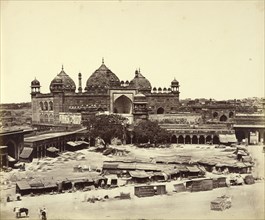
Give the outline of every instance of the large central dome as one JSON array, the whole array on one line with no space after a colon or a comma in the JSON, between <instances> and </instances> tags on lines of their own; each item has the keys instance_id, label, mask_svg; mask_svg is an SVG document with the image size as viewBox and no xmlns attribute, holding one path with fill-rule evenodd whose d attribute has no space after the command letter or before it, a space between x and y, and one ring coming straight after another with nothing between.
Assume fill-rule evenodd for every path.
<instances>
[{"instance_id":1,"label":"large central dome","mask_svg":"<svg viewBox=\"0 0 265 220\"><path fill-rule=\"evenodd\" d=\"M86 83L86 86L85 90L89 91L98 88L103 88L107 89L113 87L120 86L120 81L118 77L109 69L106 66L103 61L101 66L89 77Z\"/></svg>"}]
</instances>

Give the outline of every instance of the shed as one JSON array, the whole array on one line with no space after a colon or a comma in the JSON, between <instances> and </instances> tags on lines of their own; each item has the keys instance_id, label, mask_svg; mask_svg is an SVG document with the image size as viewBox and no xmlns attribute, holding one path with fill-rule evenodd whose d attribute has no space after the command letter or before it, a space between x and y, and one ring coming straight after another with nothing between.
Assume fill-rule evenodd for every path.
<instances>
[{"instance_id":1,"label":"shed","mask_svg":"<svg viewBox=\"0 0 265 220\"><path fill-rule=\"evenodd\" d=\"M198 176L201 171L197 166L186 166L189 172L189 176Z\"/></svg>"},{"instance_id":2,"label":"shed","mask_svg":"<svg viewBox=\"0 0 265 220\"><path fill-rule=\"evenodd\" d=\"M20 193L21 195L25 195L30 194L31 190L31 187L27 181L23 180L22 181L18 181L16 184L16 193Z\"/></svg>"},{"instance_id":3,"label":"shed","mask_svg":"<svg viewBox=\"0 0 265 220\"><path fill-rule=\"evenodd\" d=\"M150 180L150 175L145 172L146 171L141 170L137 170L135 171L130 171L129 173L132 179L130 179L134 182L141 183L149 182Z\"/></svg>"},{"instance_id":4,"label":"shed","mask_svg":"<svg viewBox=\"0 0 265 220\"><path fill-rule=\"evenodd\" d=\"M134 194L138 197L147 197L157 195L162 195L167 193L166 190L166 186L164 185L147 185L143 186L135 186L134 189Z\"/></svg>"},{"instance_id":5,"label":"shed","mask_svg":"<svg viewBox=\"0 0 265 220\"><path fill-rule=\"evenodd\" d=\"M118 186L118 179L117 175L107 175L103 176L107 179L107 186L111 187L115 187Z\"/></svg>"},{"instance_id":6,"label":"shed","mask_svg":"<svg viewBox=\"0 0 265 220\"><path fill-rule=\"evenodd\" d=\"M102 170L103 173L108 174L117 174L121 172L120 168L119 170L118 168L119 164L117 163L105 163L104 161L103 165Z\"/></svg>"},{"instance_id":7,"label":"shed","mask_svg":"<svg viewBox=\"0 0 265 220\"><path fill-rule=\"evenodd\" d=\"M186 188L185 183L181 182L183 183L174 184L173 187L174 185L174 190L172 191L177 192L182 192L186 191Z\"/></svg>"},{"instance_id":8,"label":"shed","mask_svg":"<svg viewBox=\"0 0 265 220\"><path fill-rule=\"evenodd\" d=\"M199 161L198 160L198 164L202 165L205 169L206 171L211 172L213 168L217 163L218 162L211 160L207 160L203 159Z\"/></svg>"},{"instance_id":9,"label":"shed","mask_svg":"<svg viewBox=\"0 0 265 220\"><path fill-rule=\"evenodd\" d=\"M186 186L187 190L190 190L192 192L205 191L212 190L213 188L213 180L210 178L200 178L196 179L193 179L186 182Z\"/></svg>"}]
</instances>

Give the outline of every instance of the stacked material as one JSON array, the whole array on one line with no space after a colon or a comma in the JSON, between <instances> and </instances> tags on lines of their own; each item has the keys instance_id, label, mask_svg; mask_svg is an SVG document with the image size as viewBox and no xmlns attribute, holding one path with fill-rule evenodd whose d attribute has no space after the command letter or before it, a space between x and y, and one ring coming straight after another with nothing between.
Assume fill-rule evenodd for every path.
<instances>
[{"instance_id":1,"label":"stacked material","mask_svg":"<svg viewBox=\"0 0 265 220\"><path fill-rule=\"evenodd\" d=\"M182 192L186 191L186 188L184 183L177 183L179 184L174 184L174 190L172 191L177 192Z\"/></svg>"},{"instance_id":2,"label":"stacked material","mask_svg":"<svg viewBox=\"0 0 265 220\"><path fill-rule=\"evenodd\" d=\"M231 197L225 195L221 197L218 197L214 200L211 202L211 210L215 210L222 211L231 207L232 205L231 201Z\"/></svg>"},{"instance_id":3,"label":"stacked material","mask_svg":"<svg viewBox=\"0 0 265 220\"><path fill-rule=\"evenodd\" d=\"M193 179L186 182L186 188L192 192L205 191L214 189L213 188L213 179L207 178L200 178L196 179Z\"/></svg>"},{"instance_id":4,"label":"stacked material","mask_svg":"<svg viewBox=\"0 0 265 220\"><path fill-rule=\"evenodd\" d=\"M249 175L245 176L244 180L245 184L254 184L255 183L254 178L252 175Z\"/></svg>"}]
</instances>

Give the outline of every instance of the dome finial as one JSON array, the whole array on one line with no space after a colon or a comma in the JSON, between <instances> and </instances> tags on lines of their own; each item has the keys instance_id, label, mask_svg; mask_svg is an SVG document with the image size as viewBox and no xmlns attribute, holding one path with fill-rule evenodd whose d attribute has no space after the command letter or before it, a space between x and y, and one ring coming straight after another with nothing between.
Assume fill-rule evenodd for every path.
<instances>
[{"instance_id":1,"label":"dome finial","mask_svg":"<svg viewBox=\"0 0 265 220\"><path fill-rule=\"evenodd\" d=\"M102 57L102 64L104 64L104 57Z\"/></svg>"},{"instance_id":2,"label":"dome finial","mask_svg":"<svg viewBox=\"0 0 265 220\"><path fill-rule=\"evenodd\" d=\"M63 63L62 65L62 72L64 70Z\"/></svg>"}]
</instances>

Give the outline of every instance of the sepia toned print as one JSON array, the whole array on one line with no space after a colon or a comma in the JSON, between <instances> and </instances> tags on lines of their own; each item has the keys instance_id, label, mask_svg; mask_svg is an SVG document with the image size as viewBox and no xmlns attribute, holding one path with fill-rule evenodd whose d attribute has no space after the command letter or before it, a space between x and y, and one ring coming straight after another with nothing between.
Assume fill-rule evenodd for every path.
<instances>
[{"instance_id":1,"label":"sepia toned print","mask_svg":"<svg viewBox=\"0 0 265 220\"><path fill-rule=\"evenodd\" d=\"M0 173L0 191L1 219L225 219L264 219L264 160L265 146L264 51L264 1L107 1L37 1L1 1L1 36Z\"/></svg>"}]
</instances>

